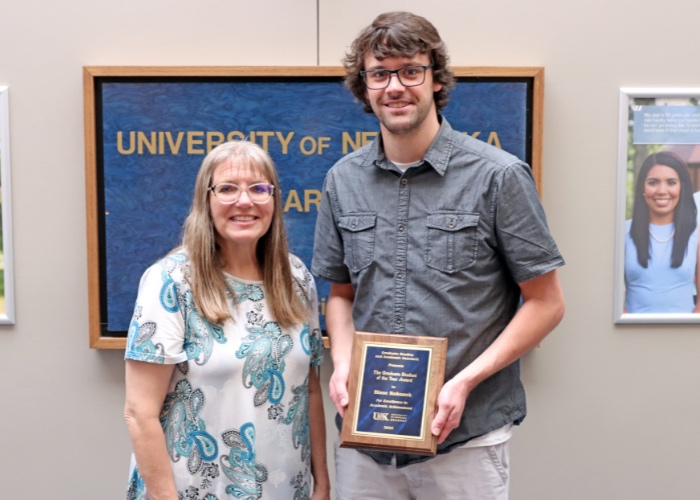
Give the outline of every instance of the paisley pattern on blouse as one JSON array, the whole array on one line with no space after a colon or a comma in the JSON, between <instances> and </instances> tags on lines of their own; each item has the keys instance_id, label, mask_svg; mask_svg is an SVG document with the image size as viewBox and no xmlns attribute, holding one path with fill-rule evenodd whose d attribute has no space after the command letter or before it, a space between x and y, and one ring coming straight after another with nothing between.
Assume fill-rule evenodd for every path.
<instances>
[{"instance_id":1,"label":"paisley pattern on blouse","mask_svg":"<svg viewBox=\"0 0 700 500\"><path fill-rule=\"evenodd\" d=\"M143 498L145 494L145 486L141 477L135 468L132 473L130 478L126 496L126 500L137 500Z\"/></svg>"},{"instance_id":2,"label":"paisley pattern on blouse","mask_svg":"<svg viewBox=\"0 0 700 500\"><path fill-rule=\"evenodd\" d=\"M248 300L255 302L261 301L264 297L262 288L259 285L242 283L232 278L227 278L226 282L231 293L230 296L236 305Z\"/></svg>"},{"instance_id":3,"label":"paisley pattern on blouse","mask_svg":"<svg viewBox=\"0 0 700 500\"><path fill-rule=\"evenodd\" d=\"M141 325L137 320L140 315L136 314L130 325L128 335L127 349L131 354L131 359L135 359L140 361L151 362L161 364L164 362L162 344L154 344L151 339L155 335L157 328L156 322L145 322Z\"/></svg>"},{"instance_id":4,"label":"paisley pattern on blouse","mask_svg":"<svg viewBox=\"0 0 700 500\"><path fill-rule=\"evenodd\" d=\"M293 500L308 500L310 497L310 485L307 479L309 475L302 472L301 471L290 480L290 484L294 489L294 493Z\"/></svg>"},{"instance_id":5,"label":"paisley pattern on blouse","mask_svg":"<svg viewBox=\"0 0 700 500\"><path fill-rule=\"evenodd\" d=\"M288 425L292 424L292 437L294 448L301 448L301 457L304 462L309 463L310 455L309 409L308 392L308 375L303 385L292 388L293 398L289 406L289 409L286 417L284 423Z\"/></svg>"},{"instance_id":6,"label":"paisley pattern on blouse","mask_svg":"<svg viewBox=\"0 0 700 500\"><path fill-rule=\"evenodd\" d=\"M249 422L241 426L240 430L234 429L225 431L222 435L223 443L231 449L229 453L220 457L220 461L223 472L233 483L226 488L227 493L240 500L256 500L262 496L263 483L268 479L268 471L264 465L256 461L255 446L255 426Z\"/></svg>"},{"instance_id":7,"label":"paisley pattern on blouse","mask_svg":"<svg viewBox=\"0 0 700 500\"><path fill-rule=\"evenodd\" d=\"M245 327L248 333L235 355L240 359L245 359L243 371L243 383L246 388L255 387L254 406L260 406L268 402L278 404L282 399L285 389L285 384L283 376L285 365L285 358L292 349L294 344L290 335L283 333L277 322L271 321L266 321L261 313L262 305L256 305L253 310L247 314L248 323Z\"/></svg>"},{"instance_id":8,"label":"paisley pattern on blouse","mask_svg":"<svg viewBox=\"0 0 700 500\"><path fill-rule=\"evenodd\" d=\"M211 324L200 315L195 305L188 279L190 272L186 252L174 252L149 268L142 279L127 342L126 359L175 365L160 417L179 500L206 500L280 498L309 499L311 488L308 384L309 369L321 364L323 348L316 310L318 306L314 280L301 262L290 254L295 290L312 312L308 322L282 329L270 314L262 282L248 282L226 275L227 297L234 318L219 325ZM128 482L127 500L143 500L149 497L144 482L134 461Z\"/></svg>"},{"instance_id":9,"label":"paisley pattern on blouse","mask_svg":"<svg viewBox=\"0 0 700 500\"><path fill-rule=\"evenodd\" d=\"M221 326L212 324L199 314L195 306L191 290L188 289L187 292L181 295L182 306L186 320L185 327L185 351L189 360L193 360L199 365L204 365L209 359L213 350L214 342L221 344L228 342Z\"/></svg>"},{"instance_id":10,"label":"paisley pattern on blouse","mask_svg":"<svg viewBox=\"0 0 700 500\"><path fill-rule=\"evenodd\" d=\"M200 389L192 390L189 382L185 379L177 384L175 390L167 395L161 413L160 420L165 434L168 451L172 461L177 462L183 456L187 457L187 469L193 475L200 471L205 463L214 461L218 455L218 446L216 440L206 430L206 426L200 416L205 404L205 398L203 393Z\"/></svg>"}]
</instances>

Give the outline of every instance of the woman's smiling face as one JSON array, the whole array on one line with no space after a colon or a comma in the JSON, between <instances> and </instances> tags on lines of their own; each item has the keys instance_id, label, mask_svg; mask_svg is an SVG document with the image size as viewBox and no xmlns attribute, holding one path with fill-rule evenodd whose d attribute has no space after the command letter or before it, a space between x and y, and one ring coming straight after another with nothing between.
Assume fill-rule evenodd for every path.
<instances>
[{"instance_id":1,"label":"woman's smiling face","mask_svg":"<svg viewBox=\"0 0 700 500\"><path fill-rule=\"evenodd\" d=\"M237 165L230 160L226 160L215 167L212 175L211 186L224 182L235 184L241 188L241 195L235 203L229 204L222 204L210 190L209 199L210 211L212 220L217 236L217 242L222 246L231 246L241 249L246 248L254 250L259 240L269 229L273 218L275 203L273 196L266 203L258 204L252 202L247 190L252 184L261 183L270 183L260 169Z\"/></svg>"},{"instance_id":2,"label":"woman's smiling face","mask_svg":"<svg viewBox=\"0 0 700 500\"><path fill-rule=\"evenodd\" d=\"M673 222L673 217L674 211L679 201L681 190L681 185L679 177L676 171L672 168L664 165L656 164L649 171L644 184L644 198L650 210L650 222L654 224L667 224Z\"/></svg>"}]
</instances>

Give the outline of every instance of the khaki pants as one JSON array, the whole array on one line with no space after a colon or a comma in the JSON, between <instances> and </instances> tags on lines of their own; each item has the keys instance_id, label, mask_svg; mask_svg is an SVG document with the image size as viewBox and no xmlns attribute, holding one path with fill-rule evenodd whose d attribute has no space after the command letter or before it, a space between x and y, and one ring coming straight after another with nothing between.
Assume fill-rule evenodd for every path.
<instances>
[{"instance_id":1,"label":"khaki pants","mask_svg":"<svg viewBox=\"0 0 700 500\"><path fill-rule=\"evenodd\" d=\"M509 484L509 461L508 442L495 445L470 448L457 448L446 454L439 455L426 461L399 468L394 465L379 465L369 457L353 449L339 448L336 441L335 457L336 463L336 500L507 500Z\"/></svg>"}]
</instances>

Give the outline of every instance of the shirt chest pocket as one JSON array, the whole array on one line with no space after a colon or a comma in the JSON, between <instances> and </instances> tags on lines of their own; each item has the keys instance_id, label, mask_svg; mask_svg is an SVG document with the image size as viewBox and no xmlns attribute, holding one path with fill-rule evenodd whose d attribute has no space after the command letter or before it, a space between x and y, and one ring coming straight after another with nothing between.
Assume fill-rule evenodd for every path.
<instances>
[{"instance_id":1,"label":"shirt chest pocket","mask_svg":"<svg viewBox=\"0 0 700 500\"><path fill-rule=\"evenodd\" d=\"M427 218L427 238L425 256L425 262L430 267L446 273L453 273L469 267L476 261L479 214L453 211L442 211L429 214Z\"/></svg>"},{"instance_id":2,"label":"shirt chest pocket","mask_svg":"<svg viewBox=\"0 0 700 500\"><path fill-rule=\"evenodd\" d=\"M338 222L338 226L341 230L343 239L345 258L344 262L349 269L356 272L368 266L373 261L376 221L377 213L358 213L340 216Z\"/></svg>"}]
</instances>

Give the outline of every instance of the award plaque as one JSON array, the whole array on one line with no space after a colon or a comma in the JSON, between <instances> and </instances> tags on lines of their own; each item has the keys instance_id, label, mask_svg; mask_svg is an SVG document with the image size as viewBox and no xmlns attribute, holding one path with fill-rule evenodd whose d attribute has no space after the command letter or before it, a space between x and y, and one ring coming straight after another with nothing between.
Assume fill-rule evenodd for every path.
<instances>
[{"instance_id":1,"label":"award plaque","mask_svg":"<svg viewBox=\"0 0 700 500\"><path fill-rule=\"evenodd\" d=\"M364 448L373 450L426 455L436 455L437 437L432 435L430 427L436 412L437 395L443 384L447 344L447 339L393 334L377 334L356 332L354 339L348 385L349 403L344 416L340 439L340 447Z\"/></svg>"}]
</instances>

